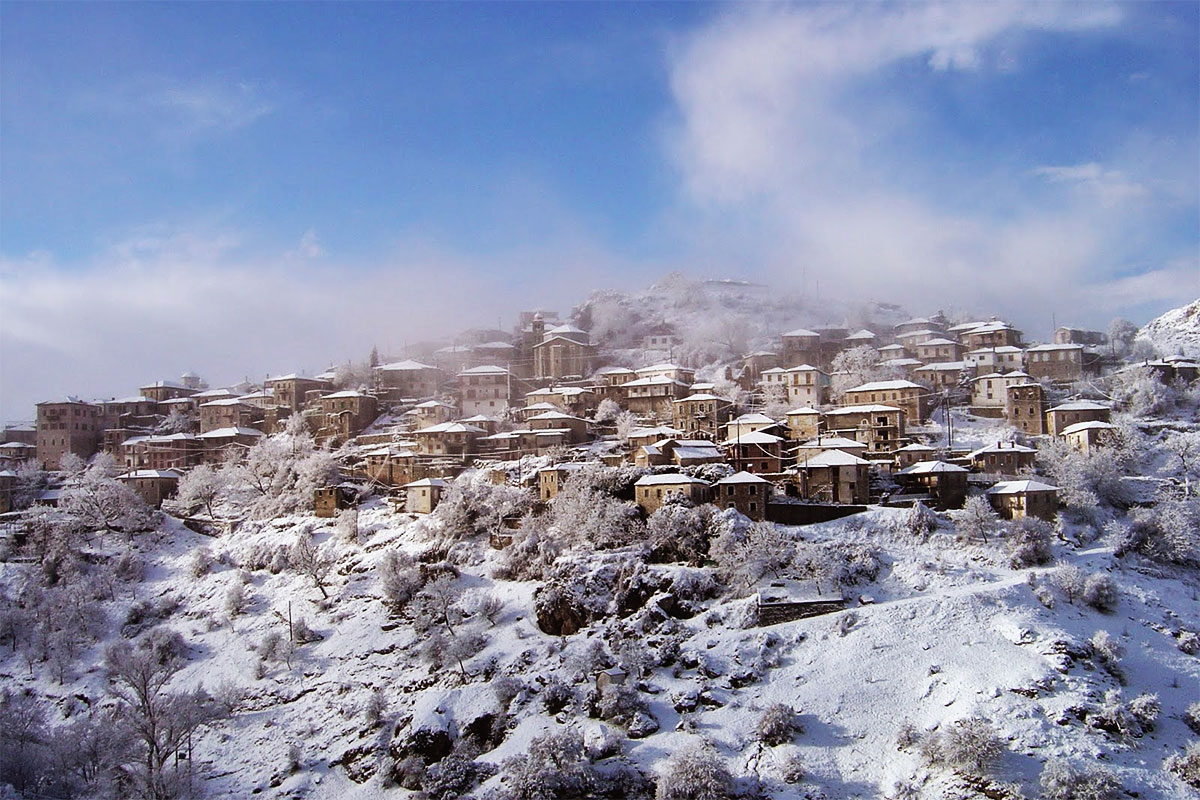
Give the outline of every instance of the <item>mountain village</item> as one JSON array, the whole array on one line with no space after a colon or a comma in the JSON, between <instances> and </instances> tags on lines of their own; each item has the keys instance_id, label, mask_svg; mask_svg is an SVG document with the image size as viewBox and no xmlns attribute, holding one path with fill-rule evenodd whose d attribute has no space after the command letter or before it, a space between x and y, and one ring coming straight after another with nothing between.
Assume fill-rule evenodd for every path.
<instances>
[{"instance_id":1,"label":"mountain village","mask_svg":"<svg viewBox=\"0 0 1200 800\"><path fill-rule=\"evenodd\" d=\"M23 797L113 796L462 797L798 797L1181 798L1200 786L1200 615L1197 611L1200 350L1161 347L1124 320L1104 332L1060 326L1042 343L997 316L907 315L886 304L833 324L746 330L729 314L703 328L665 303L621 316L638 297L601 293L565 317L547 310L521 312L511 330L483 329L307 374L296 372L212 388L197 374L148 379L130 398L45 400L32 424L6 426L0 439L0 519L4 717L36 720L5 740L22 754L0 765L0 783ZM120 748L94 728L90 758L55 750L53 732L104 720L133 722ZM174 739L145 729L157 701L186 717ZM756 291L730 281L668 286L683 297ZM889 672L882 652L892 652L904 701L873 686ZM139 707L133 671L140 665L162 679Z\"/></svg>"}]
</instances>

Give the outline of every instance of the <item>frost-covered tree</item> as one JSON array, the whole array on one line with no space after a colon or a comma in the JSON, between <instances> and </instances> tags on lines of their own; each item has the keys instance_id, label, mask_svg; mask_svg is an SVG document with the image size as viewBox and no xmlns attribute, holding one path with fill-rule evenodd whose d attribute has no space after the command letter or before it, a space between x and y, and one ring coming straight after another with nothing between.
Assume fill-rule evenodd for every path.
<instances>
[{"instance_id":1,"label":"frost-covered tree","mask_svg":"<svg viewBox=\"0 0 1200 800\"><path fill-rule=\"evenodd\" d=\"M1049 523L1035 517L1022 517L1012 521L1009 527L1008 539L1009 563L1013 569L1022 569L1049 563L1053 558L1053 532Z\"/></svg>"},{"instance_id":2,"label":"frost-covered tree","mask_svg":"<svg viewBox=\"0 0 1200 800\"><path fill-rule=\"evenodd\" d=\"M159 434L164 434L187 433L192 431L195 426L193 419L186 413L177 408L172 408L170 412L155 428L155 432Z\"/></svg>"},{"instance_id":3,"label":"frost-covered tree","mask_svg":"<svg viewBox=\"0 0 1200 800\"><path fill-rule=\"evenodd\" d=\"M500 795L503 800L549 800L553 798L581 798L590 796L596 786L596 776L586 760L581 735L576 731L565 730L560 732L550 732L534 739L530 744L526 753L506 760L503 764L504 787Z\"/></svg>"},{"instance_id":4,"label":"frost-covered tree","mask_svg":"<svg viewBox=\"0 0 1200 800\"><path fill-rule=\"evenodd\" d=\"M747 590L766 574L777 575L792 561L796 545L794 537L784 529L770 522L755 522L744 528L729 526L714 539L710 546L710 553L717 563L719 573L727 584L739 591Z\"/></svg>"},{"instance_id":5,"label":"frost-covered tree","mask_svg":"<svg viewBox=\"0 0 1200 800\"><path fill-rule=\"evenodd\" d=\"M1118 317L1112 320L1109 325L1108 332L1111 351L1118 356L1123 356L1129 353L1137 336L1138 328L1135 324L1126 319Z\"/></svg>"},{"instance_id":6,"label":"frost-covered tree","mask_svg":"<svg viewBox=\"0 0 1200 800\"><path fill-rule=\"evenodd\" d=\"M1040 444L1037 459L1042 469L1060 488L1060 497L1069 508L1088 516L1100 504L1119 508L1127 506L1131 500L1130 490L1123 479L1128 468L1129 454L1119 447L1100 447L1086 453L1074 449L1063 439L1051 439Z\"/></svg>"},{"instance_id":7,"label":"frost-covered tree","mask_svg":"<svg viewBox=\"0 0 1200 800\"><path fill-rule=\"evenodd\" d=\"M115 478L116 470L111 455L101 454L94 459L92 463L67 482L60 498L60 508L86 529L129 533L152 529L156 522L155 513L133 490Z\"/></svg>"},{"instance_id":8,"label":"frost-covered tree","mask_svg":"<svg viewBox=\"0 0 1200 800\"><path fill-rule=\"evenodd\" d=\"M951 768L965 774L979 776L986 774L999 758L1004 749L1002 741L991 724L982 718L975 717L958 721L941 732L929 732L920 743L921 758L929 765Z\"/></svg>"},{"instance_id":9,"label":"frost-covered tree","mask_svg":"<svg viewBox=\"0 0 1200 800\"><path fill-rule=\"evenodd\" d=\"M732 775L712 744L706 741L699 741L676 751L666 762L657 786L656 800L726 800L734 796L734 784Z\"/></svg>"},{"instance_id":10,"label":"frost-covered tree","mask_svg":"<svg viewBox=\"0 0 1200 800\"><path fill-rule=\"evenodd\" d=\"M1141 365L1127 368L1112 374L1108 380L1110 398L1117 409L1139 417L1162 415L1174 407L1178 399L1178 392L1172 387L1162 382L1152 367Z\"/></svg>"},{"instance_id":11,"label":"frost-covered tree","mask_svg":"<svg viewBox=\"0 0 1200 800\"><path fill-rule=\"evenodd\" d=\"M1086 604L1104 613L1113 613L1116 609L1118 598L1118 592L1116 584L1112 577L1105 573L1095 573L1087 577L1084 583L1081 596Z\"/></svg>"},{"instance_id":12,"label":"frost-covered tree","mask_svg":"<svg viewBox=\"0 0 1200 800\"><path fill-rule=\"evenodd\" d=\"M1193 494L1192 480L1200 474L1200 431L1172 432L1164 442L1163 449L1169 456L1174 465L1178 465L1175 474L1183 481L1182 498L1187 501Z\"/></svg>"},{"instance_id":13,"label":"frost-covered tree","mask_svg":"<svg viewBox=\"0 0 1200 800\"><path fill-rule=\"evenodd\" d=\"M1044 800L1116 800L1124 795L1120 783L1112 772L1102 767L1076 767L1063 760L1051 759L1043 768L1040 778L1040 784Z\"/></svg>"},{"instance_id":14,"label":"frost-covered tree","mask_svg":"<svg viewBox=\"0 0 1200 800\"><path fill-rule=\"evenodd\" d=\"M221 718L220 708L202 689L186 690L170 690L169 684L185 663L177 644L168 637L146 637L138 646L124 641L109 647L105 656L105 665L119 717L132 730L139 745L139 756L129 767L137 795L148 800L167 800L177 794L177 786L167 769L173 757L188 745L192 736L199 728Z\"/></svg>"},{"instance_id":15,"label":"frost-covered tree","mask_svg":"<svg viewBox=\"0 0 1200 800\"><path fill-rule=\"evenodd\" d=\"M622 412L620 405L614 400L610 398L605 398L601 400L596 409L593 417L594 421L601 424L614 424L620 416Z\"/></svg>"},{"instance_id":16,"label":"frost-covered tree","mask_svg":"<svg viewBox=\"0 0 1200 800\"><path fill-rule=\"evenodd\" d=\"M390 550L382 558L377 569L377 574L384 601L393 613L401 614L424 585L424 577L419 566L408 554L398 550Z\"/></svg>"},{"instance_id":17,"label":"frost-covered tree","mask_svg":"<svg viewBox=\"0 0 1200 800\"><path fill-rule=\"evenodd\" d=\"M244 459L231 465L232 487L244 493L252 515L261 518L270 518L312 507L314 491L335 481L338 473L337 455L330 451L317 448L303 416L297 413L289 417L284 432L268 437L263 437L248 450Z\"/></svg>"},{"instance_id":18,"label":"frost-covered tree","mask_svg":"<svg viewBox=\"0 0 1200 800\"><path fill-rule=\"evenodd\" d=\"M776 746L789 742L796 733L802 732L802 728L795 712L791 706L781 703L776 703L767 707L760 718L757 728L757 736L759 741L768 746Z\"/></svg>"},{"instance_id":19,"label":"frost-covered tree","mask_svg":"<svg viewBox=\"0 0 1200 800\"><path fill-rule=\"evenodd\" d=\"M844 374L844 380L839 382L841 384L837 399L844 395L845 389L883 378L887 370L879 365L879 356L877 351L869 345L860 345L839 352L831 362L831 372Z\"/></svg>"},{"instance_id":20,"label":"frost-covered tree","mask_svg":"<svg viewBox=\"0 0 1200 800\"><path fill-rule=\"evenodd\" d=\"M1119 554L1134 552L1163 562L1190 566L1200 566L1200 541L1195 534L1200 528L1200 497L1186 500L1161 500L1154 508L1138 509L1132 513L1129 526L1118 549Z\"/></svg>"},{"instance_id":21,"label":"frost-covered tree","mask_svg":"<svg viewBox=\"0 0 1200 800\"><path fill-rule=\"evenodd\" d=\"M336 560L328 551L318 546L310 533L300 532L289 553L288 562L292 569L311 580L316 588L320 591L323 599L328 599L327 580Z\"/></svg>"},{"instance_id":22,"label":"frost-covered tree","mask_svg":"<svg viewBox=\"0 0 1200 800\"><path fill-rule=\"evenodd\" d=\"M646 543L649 549L648 559L655 562L683 561L697 566L703 564L708 554L710 540L726 528L726 518L722 516L710 505L693 507L685 502L666 502L646 520Z\"/></svg>"},{"instance_id":23,"label":"frost-covered tree","mask_svg":"<svg viewBox=\"0 0 1200 800\"><path fill-rule=\"evenodd\" d=\"M16 476L15 483L12 494L13 507L17 510L24 510L31 506L48 486L48 474L33 461L27 461L19 466L15 472Z\"/></svg>"},{"instance_id":24,"label":"frost-covered tree","mask_svg":"<svg viewBox=\"0 0 1200 800\"><path fill-rule=\"evenodd\" d=\"M986 497L976 495L967 498L962 509L951 512L951 517L955 524L960 537L967 540L981 539L986 544L989 536L999 527L1000 521L999 515L995 511Z\"/></svg>"},{"instance_id":25,"label":"frost-covered tree","mask_svg":"<svg viewBox=\"0 0 1200 800\"><path fill-rule=\"evenodd\" d=\"M189 510L198 506L203 508L209 518L215 518L214 507L226 490L228 483L228 475L225 471L215 468L209 464L203 464L190 470L179 479L175 501L181 507Z\"/></svg>"},{"instance_id":26,"label":"frost-covered tree","mask_svg":"<svg viewBox=\"0 0 1200 800\"><path fill-rule=\"evenodd\" d=\"M636 415L632 411L624 410L614 420L618 438L622 440L627 440L633 431L637 429L639 425Z\"/></svg>"},{"instance_id":27,"label":"frost-covered tree","mask_svg":"<svg viewBox=\"0 0 1200 800\"><path fill-rule=\"evenodd\" d=\"M603 549L625 546L641 539L643 528L637 507L631 502L619 500L606 493L593 488L578 473L555 498L551 507L551 527L558 538L570 545L583 545Z\"/></svg>"},{"instance_id":28,"label":"frost-covered tree","mask_svg":"<svg viewBox=\"0 0 1200 800\"><path fill-rule=\"evenodd\" d=\"M788 398L786 388L780 383L770 383L761 390L761 413L773 419L781 419L791 408Z\"/></svg>"}]
</instances>

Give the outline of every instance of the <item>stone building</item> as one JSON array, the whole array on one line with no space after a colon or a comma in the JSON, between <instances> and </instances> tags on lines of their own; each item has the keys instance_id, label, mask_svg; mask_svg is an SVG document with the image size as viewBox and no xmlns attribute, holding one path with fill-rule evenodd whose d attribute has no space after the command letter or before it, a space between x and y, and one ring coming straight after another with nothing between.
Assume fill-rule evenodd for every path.
<instances>
[{"instance_id":1,"label":"stone building","mask_svg":"<svg viewBox=\"0 0 1200 800\"><path fill-rule=\"evenodd\" d=\"M373 376L380 399L389 403L399 403L405 400L416 400L435 397L439 391L444 381L444 373L436 367L413 360L405 360L376 366L373 370Z\"/></svg>"},{"instance_id":2,"label":"stone building","mask_svg":"<svg viewBox=\"0 0 1200 800\"><path fill-rule=\"evenodd\" d=\"M713 502L721 508L734 508L752 520L764 520L772 489L772 483L758 476L742 471L720 480L713 486Z\"/></svg>"},{"instance_id":3,"label":"stone building","mask_svg":"<svg viewBox=\"0 0 1200 800\"><path fill-rule=\"evenodd\" d=\"M831 435L854 439L867 445L870 453L890 453L899 447L900 441L905 433L905 412L899 407L879 404L850 405L825 413L826 429Z\"/></svg>"},{"instance_id":4,"label":"stone building","mask_svg":"<svg viewBox=\"0 0 1200 800\"><path fill-rule=\"evenodd\" d=\"M312 377L307 377L296 374L290 374L267 379L264 383L264 390L271 392L274 405L286 406L297 412L307 407L310 392L327 392L332 390L332 385L329 381ZM317 399L318 395L312 399Z\"/></svg>"},{"instance_id":5,"label":"stone building","mask_svg":"<svg viewBox=\"0 0 1200 800\"><path fill-rule=\"evenodd\" d=\"M927 418L931 406L929 390L916 383L906 380L890 380L865 383L847 390L844 399L846 405L888 404L904 410L906 424L919 424Z\"/></svg>"},{"instance_id":6,"label":"stone building","mask_svg":"<svg viewBox=\"0 0 1200 800\"><path fill-rule=\"evenodd\" d=\"M1013 442L1005 442L1001 441L978 449L970 453L967 457L973 468L980 472L1015 476L1024 470L1033 468L1037 452L1034 448L1027 447Z\"/></svg>"},{"instance_id":7,"label":"stone building","mask_svg":"<svg viewBox=\"0 0 1200 800\"><path fill-rule=\"evenodd\" d=\"M161 508L163 501L174 496L176 492L181 473L172 469L137 469L118 476L117 480L133 489L147 505L156 508Z\"/></svg>"},{"instance_id":8,"label":"stone building","mask_svg":"<svg viewBox=\"0 0 1200 800\"><path fill-rule=\"evenodd\" d=\"M253 427L255 416L253 408L238 399L234 398L210 401L199 406L200 426L201 434L222 428L241 427Z\"/></svg>"},{"instance_id":9,"label":"stone building","mask_svg":"<svg viewBox=\"0 0 1200 800\"><path fill-rule=\"evenodd\" d=\"M828 450L812 458L796 462L796 478L801 497L815 501L845 504L861 504L869 501L869 479L871 462L840 450Z\"/></svg>"},{"instance_id":10,"label":"stone building","mask_svg":"<svg viewBox=\"0 0 1200 800\"><path fill-rule=\"evenodd\" d=\"M681 431L689 438L700 438L714 441L718 439L721 429L729 419L732 405L729 401L708 393L697 393L673 402L673 426Z\"/></svg>"},{"instance_id":11,"label":"stone building","mask_svg":"<svg viewBox=\"0 0 1200 800\"><path fill-rule=\"evenodd\" d=\"M1023 517L1036 517L1052 523L1057 515L1057 497L1058 487L1032 480L1001 481L987 491L987 498L997 512L1006 519L1015 519Z\"/></svg>"},{"instance_id":12,"label":"stone building","mask_svg":"<svg viewBox=\"0 0 1200 800\"><path fill-rule=\"evenodd\" d=\"M708 501L711 487L708 483L700 479L676 473L643 476L634 484L636 504L647 514L652 514L673 496L682 497L697 505Z\"/></svg>"},{"instance_id":13,"label":"stone building","mask_svg":"<svg viewBox=\"0 0 1200 800\"><path fill-rule=\"evenodd\" d=\"M1074 344L1043 344L1026 349L1027 372L1035 379L1048 379L1052 381L1066 383L1078 380L1083 376L1084 360L1084 349L1082 345Z\"/></svg>"},{"instance_id":14,"label":"stone building","mask_svg":"<svg viewBox=\"0 0 1200 800\"><path fill-rule=\"evenodd\" d=\"M1046 432L1046 421L1044 405L1044 391L1042 385L1032 382L1008 384L1006 391L1005 417L1009 424L1028 436L1040 436Z\"/></svg>"},{"instance_id":15,"label":"stone building","mask_svg":"<svg viewBox=\"0 0 1200 800\"><path fill-rule=\"evenodd\" d=\"M933 507L939 509L961 508L966 498L968 475L967 469L941 461L922 461L900 471L895 475L907 494L928 495Z\"/></svg>"},{"instance_id":16,"label":"stone building","mask_svg":"<svg viewBox=\"0 0 1200 800\"><path fill-rule=\"evenodd\" d=\"M461 414L465 416L469 416L481 413L490 416L497 416L503 413L512 405L515 393L514 377L508 369L494 365L483 365L458 372Z\"/></svg>"},{"instance_id":17,"label":"stone building","mask_svg":"<svg viewBox=\"0 0 1200 800\"><path fill-rule=\"evenodd\" d=\"M70 453L86 460L97 452L102 438L102 407L71 397L58 401L48 401L37 404L37 435L36 439L37 457L43 468L49 470L59 470L63 456Z\"/></svg>"},{"instance_id":18,"label":"stone building","mask_svg":"<svg viewBox=\"0 0 1200 800\"><path fill-rule=\"evenodd\" d=\"M1068 426L1078 423L1095 421L1104 422L1111 422L1111 406L1087 400L1075 400L1058 405L1046 411L1046 432L1053 436L1060 436Z\"/></svg>"}]
</instances>

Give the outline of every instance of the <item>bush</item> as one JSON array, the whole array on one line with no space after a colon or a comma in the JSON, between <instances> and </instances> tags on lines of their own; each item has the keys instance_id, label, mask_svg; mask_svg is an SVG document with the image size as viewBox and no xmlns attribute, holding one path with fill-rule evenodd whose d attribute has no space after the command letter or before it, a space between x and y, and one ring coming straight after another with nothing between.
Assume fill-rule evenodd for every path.
<instances>
[{"instance_id":1,"label":"bush","mask_svg":"<svg viewBox=\"0 0 1200 800\"><path fill-rule=\"evenodd\" d=\"M496 770L492 765L475 761L463 753L452 753L426 769L419 796L431 800L452 800L466 795L483 780L492 775Z\"/></svg>"},{"instance_id":2,"label":"bush","mask_svg":"<svg viewBox=\"0 0 1200 800\"><path fill-rule=\"evenodd\" d=\"M209 573L213 563L213 558L211 550L205 546L196 550L193 554L190 566L191 575L196 578L200 578Z\"/></svg>"},{"instance_id":3,"label":"bush","mask_svg":"<svg viewBox=\"0 0 1200 800\"><path fill-rule=\"evenodd\" d=\"M1185 783L1194 788L1200 789L1200 742L1192 742L1182 755L1178 754L1171 756L1166 763L1166 768L1173 774Z\"/></svg>"},{"instance_id":4,"label":"bush","mask_svg":"<svg viewBox=\"0 0 1200 800\"><path fill-rule=\"evenodd\" d=\"M1112 773L1102 768L1076 768L1062 760L1052 760L1043 767L1040 779L1040 783L1044 800L1115 800L1123 794L1120 783Z\"/></svg>"},{"instance_id":5,"label":"bush","mask_svg":"<svg viewBox=\"0 0 1200 800\"><path fill-rule=\"evenodd\" d=\"M236 617L244 611L245 603L245 590L242 582L239 579L229 586L226 592L225 599L225 608L226 612L230 618Z\"/></svg>"},{"instance_id":6,"label":"bush","mask_svg":"<svg viewBox=\"0 0 1200 800\"><path fill-rule=\"evenodd\" d=\"M552 678L546 685L542 693L542 702L547 713L556 714L562 711L575 700L575 693L562 681Z\"/></svg>"},{"instance_id":7,"label":"bush","mask_svg":"<svg viewBox=\"0 0 1200 800\"><path fill-rule=\"evenodd\" d=\"M981 776L987 773L998 759L1004 748L992 725L982 718L969 718L958 722L943 732L929 732L921 741L920 750L923 761L930 766L947 767L967 775Z\"/></svg>"},{"instance_id":8,"label":"bush","mask_svg":"<svg viewBox=\"0 0 1200 800\"><path fill-rule=\"evenodd\" d=\"M601 690L598 705L599 718L627 728L639 714L645 714L648 708L647 704L638 691L630 686L623 684L610 683Z\"/></svg>"},{"instance_id":9,"label":"bush","mask_svg":"<svg viewBox=\"0 0 1200 800\"><path fill-rule=\"evenodd\" d=\"M1082 597L1085 603L1103 613L1112 613L1116 610L1118 593L1115 581L1108 575L1104 573L1095 573L1088 577L1084 583L1082 593Z\"/></svg>"},{"instance_id":10,"label":"bush","mask_svg":"<svg viewBox=\"0 0 1200 800\"><path fill-rule=\"evenodd\" d=\"M768 746L775 746L788 742L797 733L802 732L802 728L792 707L781 703L777 703L770 706L765 710L760 718L757 729L757 736L759 741Z\"/></svg>"},{"instance_id":11,"label":"bush","mask_svg":"<svg viewBox=\"0 0 1200 800\"><path fill-rule=\"evenodd\" d=\"M597 784L595 772L585 760L581 735L574 731L550 732L530 742L528 753L505 760L502 769L505 787L498 795L502 800L547 800L551 798L579 798L591 796Z\"/></svg>"},{"instance_id":12,"label":"bush","mask_svg":"<svg viewBox=\"0 0 1200 800\"><path fill-rule=\"evenodd\" d=\"M1052 543L1053 535L1050 525L1043 520L1029 517L1023 517L1013 522L1009 535L1009 564L1014 569L1022 569L1049 563L1053 557Z\"/></svg>"},{"instance_id":13,"label":"bush","mask_svg":"<svg viewBox=\"0 0 1200 800\"><path fill-rule=\"evenodd\" d=\"M734 795L732 776L713 746L709 742L702 741L676 752L668 759L657 787L656 800L724 800Z\"/></svg>"},{"instance_id":14,"label":"bush","mask_svg":"<svg viewBox=\"0 0 1200 800\"><path fill-rule=\"evenodd\" d=\"M402 551L394 550L387 552L379 564L377 571L384 601L393 613L402 613L415 596L423 587L425 582L422 570L411 557Z\"/></svg>"},{"instance_id":15,"label":"bush","mask_svg":"<svg viewBox=\"0 0 1200 800\"><path fill-rule=\"evenodd\" d=\"M1191 704L1183 713L1182 718L1186 725L1195 733L1200 734L1200 700Z\"/></svg>"},{"instance_id":16,"label":"bush","mask_svg":"<svg viewBox=\"0 0 1200 800\"><path fill-rule=\"evenodd\" d=\"M1125 683L1125 676L1120 664L1120 660L1124 654L1124 648L1118 640L1106 631L1101 630L1094 633L1090 641L1092 655L1106 671L1121 683Z\"/></svg>"}]
</instances>

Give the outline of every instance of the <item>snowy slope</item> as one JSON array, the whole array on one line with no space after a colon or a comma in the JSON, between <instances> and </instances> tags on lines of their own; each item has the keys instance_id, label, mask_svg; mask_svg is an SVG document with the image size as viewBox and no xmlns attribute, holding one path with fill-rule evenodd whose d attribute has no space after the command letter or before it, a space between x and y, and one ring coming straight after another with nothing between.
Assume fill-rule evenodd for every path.
<instances>
[{"instance_id":1,"label":"snowy slope","mask_svg":"<svg viewBox=\"0 0 1200 800\"><path fill-rule=\"evenodd\" d=\"M1173 309L1156 318L1139 330L1138 338L1149 340L1163 356L1182 355L1193 358L1200 358L1200 298L1188 305Z\"/></svg>"}]
</instances>

